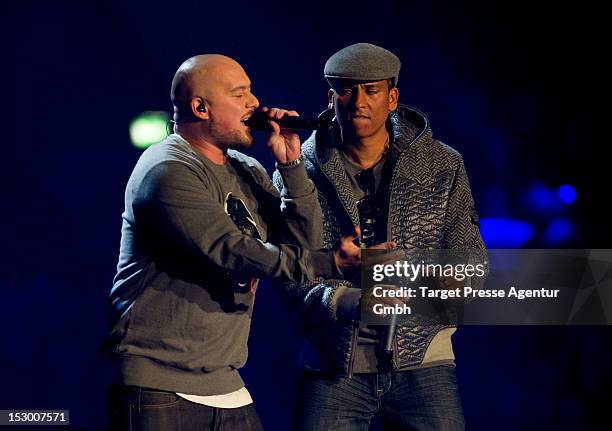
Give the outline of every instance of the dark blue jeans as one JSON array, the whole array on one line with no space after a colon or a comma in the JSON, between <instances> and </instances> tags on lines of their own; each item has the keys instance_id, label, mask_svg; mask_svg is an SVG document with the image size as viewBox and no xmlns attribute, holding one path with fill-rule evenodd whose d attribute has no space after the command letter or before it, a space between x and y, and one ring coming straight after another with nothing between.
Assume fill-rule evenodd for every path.
<instances>
[{"instance_id":1,"label":"dark blue jeans","mask_svg":"<svg viewBox=\"0 0 612 431\"><path fill-rule=\"evenodd\" d=\"M109 395L109 430L116 431L240 431L264 431L253 404L242 407L228 409L211 407L191 402L180 397L174 393L130 386L118 386L110 386Z\"/></svg>"},{"instance_id":2,"label":"dark blue jeans","mask_svg":"<svg viewBox=\"0 0 612 431\"><path fill-rule=\"evenodd\" d=\"M306 371L302 373L300 380L300 398L296 422L297 430L304 431L367 431L374 416L378 415L386 430L451 431L465 430L464 419L456 379L455 367L448 365L399 372L372 374L356 374L351 378L327 375Z\"/></svg>"}]
</instances>

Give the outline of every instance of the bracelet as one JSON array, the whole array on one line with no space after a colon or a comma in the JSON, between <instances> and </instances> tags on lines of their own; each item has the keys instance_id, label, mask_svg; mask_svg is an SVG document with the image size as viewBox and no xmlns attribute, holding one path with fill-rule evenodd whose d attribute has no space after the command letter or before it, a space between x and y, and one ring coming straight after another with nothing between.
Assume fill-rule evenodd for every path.
<instances>
[{"instance_id":1,"label":"bracelet","mask_svg":"<svg viewBox=\"0 0 612 431\"><path fill-rule=\"evenodd\" d=\"M292 161L285 163L281 163L277 162L276 165L277 168L286 168L296 166L302 163L302 156L300 155L299 157Z\"/></svg>"}]
</instances>

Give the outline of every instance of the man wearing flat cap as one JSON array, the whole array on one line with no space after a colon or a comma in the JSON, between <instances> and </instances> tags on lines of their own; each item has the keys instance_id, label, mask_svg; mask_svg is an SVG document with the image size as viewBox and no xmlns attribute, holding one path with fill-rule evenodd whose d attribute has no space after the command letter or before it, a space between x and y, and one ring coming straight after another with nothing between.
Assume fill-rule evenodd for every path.
<instances>
[{"instance_id":1,"label":"man wearing flat cap","mask_svg":"<svg viewBox=\"0 0 612 431\"><path fill-rule=\"evenodd\" d=\"M422 112L399 103L398 78L401 60L388 50L366 43L358 43L338 51L325 63L324 74L330 85L328 109L320 115L329 127L319 128L302 146L303 159L309 176L316 186L324 220L322 246L333 246L342 235L360 225L362 247L389 241L404 249L484 249L470 188L462 157L457 151L433 138L429 122ZM443 321L412 322L399 325L391 334L393 351L384 356L380 348L385 332L385 328L367 325L360 321L362 292L358 274L345 273L342 277L302 283L286 283L285 290L300 306L300 331L302 335L300 397L297 428L301 430L367 430L374 416L378 416L387 430L464 430L464 420L457 386L451 338L456 328ZM282 176L275 174L276 187L283 187Z\"/></svg>"}]
</instances>

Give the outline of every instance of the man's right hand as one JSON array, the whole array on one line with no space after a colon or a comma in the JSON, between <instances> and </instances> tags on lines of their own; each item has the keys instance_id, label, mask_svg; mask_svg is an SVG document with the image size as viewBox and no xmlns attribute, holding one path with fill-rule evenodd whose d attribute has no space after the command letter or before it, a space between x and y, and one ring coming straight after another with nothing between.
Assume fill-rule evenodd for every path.
<instances>
[{"instance_id":1,"label":"man's right hand","mask_svg":"<svg viewBox=\"0 0 612 431\"><path fill-rule=\"evenodd\" d=\"M342 236L338 247L334 252L335 261L337 266L341 271L345 269L356 267L361 264L361 248L356 245L354 241L360 236L360 231L357 226L353 235Z\"/></svg>"},{"instance_id":2,"label":"man's right hand","mask_svg":"<svg viewBox=\"0 0 612 431\"><path fill-rule=\"evenodd\" d=\"M363 250L354 243L360 237L361 233L360 227L356 226L355 231L353 235L344 236L341 238L339 246L334 253L336 264L340 270L351 268L361 265L361 250ZM391 241L372 246L367 249L376 250L384 250L389 251L394 249L398 246L395 242Z\"/></svg>"}]
</instances>

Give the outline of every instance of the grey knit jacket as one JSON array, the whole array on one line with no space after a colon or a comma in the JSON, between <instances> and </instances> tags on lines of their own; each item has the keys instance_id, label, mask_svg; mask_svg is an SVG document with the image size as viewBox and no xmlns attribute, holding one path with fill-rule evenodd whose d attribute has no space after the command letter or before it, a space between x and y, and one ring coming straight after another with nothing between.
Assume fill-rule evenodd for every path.
<instances>
[{"instance_id":1,"label":"grey knit jacket","mask_svg":"<svg viewBox=\"0 0 612 431\"><path fill-rule=\"evenodd\" d=\"M427 118L418 110L401 105L399 109L390 115L387 125L393 137L388 154L381 187L386 187L386 221L387 241L395 241L399 247L407 249L485 249L479 230L479 223L462 157L456 150L434 139ZM346 279L322 279L304 284L283 283L283 290L301 309L299 325L303 341L301 360L303 367L336 374L351 375L353 353L357 340L358 322L338 317L338 308L344 293L358 286ZM359 223L359 216L352 190L338 152L339 132L337 124L333 122L329 129L316 131L301 147L307 172L317 188L324 224L322 246L332 247L338 244L341 236L351 234ZM422 316L398 327L394 345L394 367L404 368L420 364L431 341L440 330L449 326L436 318L425 321ZM282 180L277 171L274 177L276 188L282 188ZM333 118L333 111L329 110L320 115L329 119Z\"/></svg>"}]
</instances>

